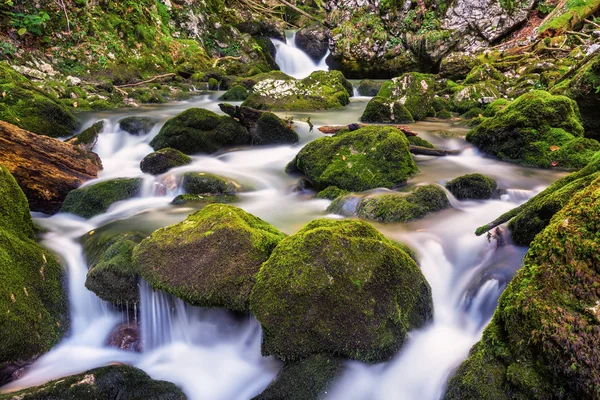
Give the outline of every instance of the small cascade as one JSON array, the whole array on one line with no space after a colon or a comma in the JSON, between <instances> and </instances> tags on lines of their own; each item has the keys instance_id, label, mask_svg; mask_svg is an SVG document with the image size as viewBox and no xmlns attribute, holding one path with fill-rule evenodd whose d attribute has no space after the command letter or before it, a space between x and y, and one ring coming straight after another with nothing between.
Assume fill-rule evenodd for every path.
<instances>
[{"instance_id":1,"label":"small cascade","mask_svg":"<svg viewBox=\"0 0 600 400\"><path fill-rule=\"evenodd\" d=\"M307 77L313 72L321 70L325 71L330 70L325 61L329 53L329 49L323 58L317 63L303 51L297 47L295 39L296 31L286 31L287 44L277 39L271 39L276 48L276 55L275 60L282 72L295 78L300 79Z\"/></svg>"}]
</instances>

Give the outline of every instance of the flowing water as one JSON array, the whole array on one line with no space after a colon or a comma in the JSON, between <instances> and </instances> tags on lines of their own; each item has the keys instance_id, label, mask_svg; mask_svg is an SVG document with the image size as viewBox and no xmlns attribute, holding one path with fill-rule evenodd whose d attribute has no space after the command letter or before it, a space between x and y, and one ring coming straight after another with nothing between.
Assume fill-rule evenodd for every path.
<instances>
[{"instance_id":1,"label":"flowing water","mask_svg":"<svg viewBox=\"0 0 600 400\"><path fill-rule=\"evenodd\" d=\"M329 68L325 62L326 59L329 54L329 50L319 62L316 62L309 56L296 46L296 31L286 31L286 42L281 41L276 39L272 39L277 51L275 59L276 63L280 66L281 71L289 75L299 79L305 78L315 71L322 70L327 71Z\"/></svg>"},{"instance_id":2,"label":"flowing water","mask_svg":"<svg viewBox=\"0 0 600 400\"><path fill-rule=\"evenodd\" d=\"M115 203L106 213L87 220L65 214L52 216L34 215L37 223L47 229L43 244L58 254L67 268L72 332L56 348L36 361L23 377L2 389L13 390L115 362L132 364L144 370L154 378L174 382L192 399L248 399L257 394L274 378L281 367L281 362L260 355L261 329L255 318L235 316L226 311L193 307L161 292L155 292L144 282L140 282L141 303L124 313L114 310L86 289L84 284L88 266L78 239L90 230L139 231L149 232L185 219L195 209L168 204L180 192L181 175L189 170L211 172L233 178L253 190L239 196L238 206L268 221L287 234L292 234L308 221L325 216L329 201L316 199L313 192L294 190L297 179L286 175L283 168L305 144L321 136L318 131L309 132L309 126L300 120L309 117L314 125L356 123L369 98L357 97L342 111L292 113L301 142L292 146L238 148L210 156L193 156L193 163L158 177L144 176L139 169L139 161L152 150L147 143L157 134L165 120L190 107L202 107L218 112L218 92L183 102L124 110L82 115L85 126L104 118L105 127L95 147L105 166L98 179L141 176L146 182L142 197ZM412 333L403 348L391 362L374 365L348 361L346 371L328 393L329 399L437 399L442 395L447 377L466 355L491 317L499 296L519 266L526 249L512 245L498 246L496 241L473 235L474 229L527 200L559 177L561 173L524 168L487 158L468 145L462 136L467 130L445 122L425 121L410 127L441 148L464 149L460 155L440 158L421 156L416 157L421 172L410 183L443 183L465 173L482 172L498 180L501 196L489 201L458 201L449 194L453 207L412 223L376 225L387 237L410 244L419 254L421 267L432 288L435 311L433 323ZM139 322L144 349L140 354L107 346L107 339L114 328L124 323L135 324ZM153 116L161 121L147 136L132 136L120 130L118 121L128 115Z\"/></svg>"}]
</instances>

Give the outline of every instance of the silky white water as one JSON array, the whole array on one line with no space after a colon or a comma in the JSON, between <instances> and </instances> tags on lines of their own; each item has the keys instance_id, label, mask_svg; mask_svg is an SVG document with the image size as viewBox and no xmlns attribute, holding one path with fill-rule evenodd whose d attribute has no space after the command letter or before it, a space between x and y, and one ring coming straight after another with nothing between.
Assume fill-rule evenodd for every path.
<instances>
[{"instance_id":1,"label":"silky white water","mask_svg":"<svg viewBox=\"0 0 600 400\"><path fill-rule=\"evenodd\" d=\"M329 50L319 62L316 62L309 56L296 46L296 31L286 31L286 42L276 39L271 39L276 48L275 62L279 65L282 72L295 78L301 79L309 76L312 72L320 70L330 70L325 61L329 54Z\"/></svg>"}]
</instances>

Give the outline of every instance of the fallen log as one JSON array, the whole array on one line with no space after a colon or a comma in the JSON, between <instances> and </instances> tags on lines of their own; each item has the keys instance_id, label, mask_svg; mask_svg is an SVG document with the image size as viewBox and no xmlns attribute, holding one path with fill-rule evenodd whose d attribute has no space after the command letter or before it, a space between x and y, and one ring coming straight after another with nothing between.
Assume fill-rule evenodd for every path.
<instances>
[{"instance_id":1,"label":"fallen log","mask_svg":"<svg viewBox=\"0 0 600 400\"><path fill-rule=\"evenodd\" d=\"M413 154L420 155L435 156L439 156L456 155L460 154L461 150L447 150L435 148L430 148L419 146L413 145L409 145L409 151Z\"/></svg>"},{"instance_id":2,"label":"fallen log","mask_svg":"<svg viewBox=\"0 0 600 400\"><path fill-rule=\"evenodd\" d=\"M269 111L267 111L254 109L249 107L241 106L236 106L226 103L219 103L218 105L221 110L226 114L238 120L247 128L252 128L257 122L261 115Z\"/></svg>"}]
</instances>

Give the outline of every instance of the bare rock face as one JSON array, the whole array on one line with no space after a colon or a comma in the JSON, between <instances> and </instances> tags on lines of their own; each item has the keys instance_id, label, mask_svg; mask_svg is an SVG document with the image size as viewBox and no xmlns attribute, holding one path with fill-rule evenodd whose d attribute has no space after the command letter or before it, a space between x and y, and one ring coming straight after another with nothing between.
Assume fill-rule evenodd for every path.
<instances>
[{"instance_id":1,"label":"bare rock face","mask_svg":"<svg viewBox=\"0 0 600 400\"><path fill-rule=\"evenodd\" d=\"M67 194L81 185L86 181L97 177L98 171L102 169L102 163L97 154L46 136L37 135L0 120L0 163L6 166L13 175L27 197L31 210L52 214L58 212Z\"/></svg>"}]
</instances>

